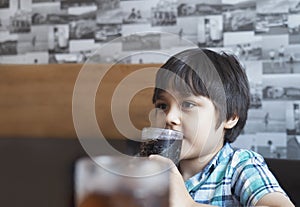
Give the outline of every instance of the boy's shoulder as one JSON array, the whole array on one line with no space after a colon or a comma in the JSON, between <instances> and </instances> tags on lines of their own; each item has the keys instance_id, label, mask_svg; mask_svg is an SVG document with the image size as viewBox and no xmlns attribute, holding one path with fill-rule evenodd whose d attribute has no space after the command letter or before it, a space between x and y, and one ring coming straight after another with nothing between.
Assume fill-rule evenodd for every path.
<instances>
[{"instance_id":1,"label":"boy's shoulder","mask_svg":"<svg viewBox=\"0 0 300 207\"><path fill-rule=\"evenodd\" d=\"M227 142L219 152L218 159L223 159L225 158L235 162L244 162L250 159L256 159L259 161L264 161L263 157L259 154L251 150L247 149L237 148L228 143Z\"/></svg>"},{"instance_id":2,"label":"boy's shoulder","mask_svg":"<svg viewBox=\"0 0 300 207\"><path fill-rule=\"evenodd\" d=\"M240 167L238 166L245 165L265 165L265 161L263 157L259 154L251 150L245 149L236 148L232 148L233 150L233 152L231 158L231 166Z\"/></svg>"},{"instance_id":3,"label":"boy's shoulder","mask_svg":"<svg viewBox=\"0 0 300 207\"><path fill-rule=\"evenodd\" d=\"M266 168L267 166L265 161L263 157L259 154L253 151L246 149L241 149L232 147L230 143L226 143L216 156L208 165L206 168L209 169L213 168L215 173L221 174L225 173L227 177L229 177L233 176L233 174L240 172L247 169L247 171L251 168L255 169L256 168Z\"/></svg>"}]
</instances>

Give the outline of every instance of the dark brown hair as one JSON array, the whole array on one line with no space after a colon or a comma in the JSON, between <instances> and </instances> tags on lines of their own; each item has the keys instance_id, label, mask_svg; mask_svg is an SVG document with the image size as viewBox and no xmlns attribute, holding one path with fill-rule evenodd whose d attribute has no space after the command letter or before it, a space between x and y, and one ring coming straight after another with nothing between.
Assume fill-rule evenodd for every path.
<instances>
[{"instance_id":1,"label":"dark brown hair","mask_svg":"<svg viewBox=\"0 0 300 207\"><path fill-rule=\"evenodd\" d=\"M233 142L243 129L247 119L247 115L250 102L250 96L248 80L243 68L236 58L232 55L226 54L225 52L219 53L206 49L194 48L196 49L188 49L173 56L158 70L156 77L156 84L153 97L153 103L155 103L160 93L166 90L170 86L182 95L187 96L192 94L204 96L210 99L214 104L219 115L218 123L216 127L218 127L222 121L238 116L239 118L238 123L231 129L226 129L224 138L225 142Z\"/></svg>"}]
</instances>

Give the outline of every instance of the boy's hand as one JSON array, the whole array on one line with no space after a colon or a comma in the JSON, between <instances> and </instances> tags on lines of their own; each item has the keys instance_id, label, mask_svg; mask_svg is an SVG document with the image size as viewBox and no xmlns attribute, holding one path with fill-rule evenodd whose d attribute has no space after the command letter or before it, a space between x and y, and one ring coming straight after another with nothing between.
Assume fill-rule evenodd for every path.
<instances>
[{"instance_id":1,"label":"boy's hand","mask_svg":"<svg viewBox=\"0 0 300 207\"><path fill-rule=\"evenodd\" d=\"M174 163L169 159L159 155L150 155L150 157L148 158L155 160L169 164L170 168L170 197L169 201L170 203L170 207L178 207L189 206L193 206L194 201L193 200L190 196L186 189L184 181L182 177L182 176Z\"/></svg>"}]
</instances>

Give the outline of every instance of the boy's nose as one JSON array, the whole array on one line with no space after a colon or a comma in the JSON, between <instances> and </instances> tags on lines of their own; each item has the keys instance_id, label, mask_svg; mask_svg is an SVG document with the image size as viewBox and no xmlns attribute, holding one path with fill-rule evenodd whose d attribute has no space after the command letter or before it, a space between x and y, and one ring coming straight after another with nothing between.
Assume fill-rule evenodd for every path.
<instances>
[{"instance_id":1,"label":"boy's nose","mask_svg":"<svg viewBox=\"0 0 300 207\"><path fill-rule=\"evenodd\" d=\"M181 114L180 110L174 107L175 108L171 108L166 114L166 125L169 126L180 125L181 123Z\"/></svg>"}]
</instances>

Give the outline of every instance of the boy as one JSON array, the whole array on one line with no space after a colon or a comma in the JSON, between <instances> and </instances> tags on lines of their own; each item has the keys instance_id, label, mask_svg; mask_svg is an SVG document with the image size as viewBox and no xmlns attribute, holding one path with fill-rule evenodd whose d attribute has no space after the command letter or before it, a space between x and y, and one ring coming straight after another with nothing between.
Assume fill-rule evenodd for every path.
<instances>
[{"instance_id":1,"label":"boy","mask_svg":"<svg viewBox=\"0 0 300 207\"><path fill-rule=\"evenodd\" d=\"M174 164L171 171L171 191L170 206L184 207L189 206L205 206L209 205L220 206L294 206L291 202L267 167L262 157L258 154L249 150L233 149L230 145L236 138L244 127L247 117L247 113L249 106L249 89L247 77L241 66L234 56L225 53L219 54L210 50L197 48L186 50L170 58L157 73L153 101L157 110L156 116L159 126L183 132L184 137L178 169ZM158 155L151 155L150 158L168 162L172 162Z\"/></svg>"}]
</instances>

